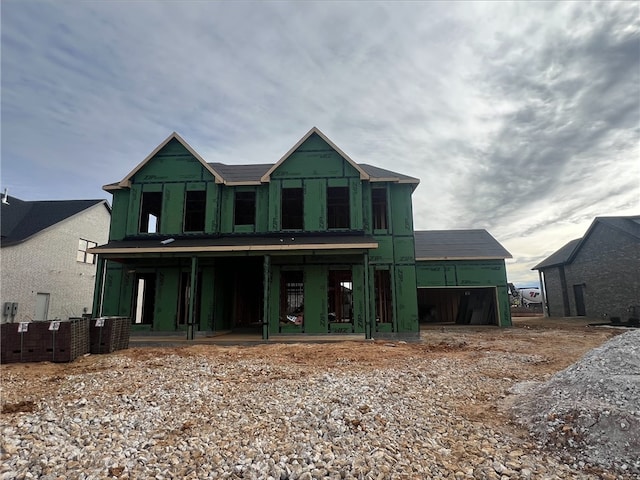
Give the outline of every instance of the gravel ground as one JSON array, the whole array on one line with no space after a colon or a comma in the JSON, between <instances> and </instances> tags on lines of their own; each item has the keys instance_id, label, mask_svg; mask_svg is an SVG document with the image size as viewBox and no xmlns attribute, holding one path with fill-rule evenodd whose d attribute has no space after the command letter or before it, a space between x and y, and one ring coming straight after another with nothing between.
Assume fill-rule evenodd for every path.
<instances>
[{"instance_id":1,"label":"gravel ground","mask_svg":"<svg viewBox=\"0 0 640 480\"><path fill-rule=\"evenodd\" d=\"M212 478L281 479L405 479L428 478L467 479L633 479L633 472L603 468L551 443L545 444L513 421L503 407L512 398L511 389L522 381L543 381L619 332L576 327L565 331L521 324L519 329L461 328L423 332L423 341L412 345L399 342L348 342L336 344L273 344L250 347L195 346L180 348L139 348L102 356L89 356L68 364L2 365L1 479Z\"/></svg>"},{"instance_id":2,"label":"gravel ground","mask_svg":"<svg viewBox=\"0 0 640 480\"><path fill-rule=\"evenodd\" d=\"M540 384L529 382L515 386L514 391L520 394L512 400L514 411L519 421L531 429L542 443L552 442L555 446L565 449L585 462L596 464L611 470L629 472L640 478L640 329L623 334L592 350L576 363L555 375L548 381Z\"/></svg>"}]
</instances>

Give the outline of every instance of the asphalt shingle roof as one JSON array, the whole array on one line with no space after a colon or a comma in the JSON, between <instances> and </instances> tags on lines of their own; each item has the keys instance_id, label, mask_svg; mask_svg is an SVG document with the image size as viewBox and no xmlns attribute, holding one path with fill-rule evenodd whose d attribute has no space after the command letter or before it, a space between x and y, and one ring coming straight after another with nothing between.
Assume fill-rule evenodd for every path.
<instances>
[{"instance_id":1,"label":"asphalt shingle roof","mask_svg":"<svg viewBox=\"0 0 640 480\"><path fill-rule=\"evenodd\" d=\"M540 269L548 267L553 266L564 264L568 261L571 255L578 245L582 239L582 238L572 240L555 252L550 256L531 269L533 270Z\"/></svg>"},{"instance_id":2,"label":"asphalt shingle roof","mask_svg":"<svg viewBox=\"0 0 640 480\"><path fill-rule=\"evenodd\" d=\"M416 260L491 259L503 259L512 257L508 251L484 229L474 229L470 230L448 230L414 231Z\"/></svg>"},{"instance_id":3,"label":"asphalt shingle roof","mask_svg":"<svg viewBox=\"0 0 640 480\"><path fill-rule=\"evenodd\" d=\"M12 196L7 196L7 203L0 203L0 213L1 219L0 232L2 246L8 246L22 242L43 230L100 203L106 204L105 200L98 199L92 200L69 200L47 201L24 201Z\"/></svg>"},{"instance_id":4,"label":"asphalt shingle roof","mask_svg":"<svg viewBox=\"0 0 640 480\"><path fill-rule=\"evenodd\" d=\"M262 176L275 164L255 164L235 165L225 164L216 162L207 163L223 177L225 181L233 183L252 182L260 183ZM391 179L399 181L414 183L419 183L418 179L392 171L365 164L358 164L371 178L371 180L382 179Z\"/></svg>"}]
</instances>

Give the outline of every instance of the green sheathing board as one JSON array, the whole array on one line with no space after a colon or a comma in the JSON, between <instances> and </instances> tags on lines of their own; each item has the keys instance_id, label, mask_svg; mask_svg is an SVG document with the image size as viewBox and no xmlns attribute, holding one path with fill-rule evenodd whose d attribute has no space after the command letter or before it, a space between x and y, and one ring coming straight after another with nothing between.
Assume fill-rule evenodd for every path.
<instances>
[{"instance_id":1,"label":"green sheathing board","mask_svg":"<svg viewBox=\"0 0 640 480\"><path fill-rule=\"evenodd\" d=\"M183 183L164 183L162 210L160 225L160 233L165 234L173 234L182 233L183 227L185 191L186 185Z\"/></svg>"},{"instance_id":2,"label":"green sheathing board","mask_svg":"<svg viewBox=\"0 0 640 480\"><path fill-rule=\"evenodd\" d=\"M365 318L366 313L365 306L366 299L365 292L364 265L353 265L352 270L352 276L353 288L352 292L353 314L353 328L355 333L365 333Z\"/></svg>"},{"instance_id":3,"label":"green sheathing board","mask_svg":"<svg viewBox=\"0 0 640 480\"><path fill-rule=\"evenodd\" d=\"M304 220L304 231L317 232L327 230L327 186L348 186L350 195L350 230L363 230L362 194L363 188L358 171L328 144L314 133L272 173L268 187L259 187L268 191L262 194L268 202L268 208L260 206L260 199L257 207L266 217L266 230L262 230L262 224L258 231L276 232L280 230L281 220L281 189L299 187L303 188Z\"/></svg>"},{"instance_id":4,"label":"green sheathing board","mask_svg":"<svg viewBox=\"0 0 640 480\"><path fill-rule=\"evenodd\" d=\"M126 236L130 191L128 190L125 189L121 190L117 190L113 192L112 207L110 229L109 240L121 240Z\"/></svg>"},{"instance_id":5,"label":"green sheathing board","mask_svg":"<svg viewBox=\"0 0 640 480\"><path fill-rule=\"evenodd\" d=\"M214 331L214 311L215 306L214 302L215 282L215 273L214 266L202 266L202 273L201 296L200 313L199 318L200 326L200 330L207 331Z\"/></svg>"},{"instance_id":6,"label":"green sheathing board","mask_svg":"<svg viewBox=\"0 0 640 480\"><path fill-rule=\"evenodd\" d=\"M235 190L234 188L222 187L221 204L220 233L229 233L233 232Z\"/></svg>"},{"instance_id":7,"label":"green sheathing board","mask_svg":"<svg viewBox=\"0 0 640 480\"><path fill-rule=\"evenodd\" d=\"M310 179L304 181L304 226L306 231L319 231L326 230L326 193L327 183L326 179Z\"/></svg>"},{"instance_id":8,"label":"green sheathing board","mask_svg":"<svg viewBox=\"0 0 640 480\"><path fill-rule=\"evenodd\" d=\"M366 323L365 304L366 300L363 257L359 255L345 255L343 256L313 256L297 257L272 256L269 293L269 312L268 319L270 335L301 333L309 334L350 333L365 333ZM348 270L352 271L353 293L353 323L335 324L330 325L328 319L328 282L329 270ZM280 307L281 272L293 270L303 272L304 284L304 326L287 325L279 326Z\"/></svg>"},{"instance_id":9,"label":"green sheathing board","mask_svg":"<svg viewBox=\"0 0 640 480\"><path fill-rule=\"evenodd\" d=\"M176 325L178 298L179 276L180 270L175 267L169 267L165 268L158 268L156 271L156 296L153 326L153 330L160 331L171 331L176 330Z\"/></svg>"},{"instance_id":10,"label":"green sheathing board","mask_svg":"<svg viewBox=\"0 0 640 480\"><path fill-rule=\"evenodd\" d=\"M321 265L304 266L304 327L305 333L328 333L326 308L327 298L327 268Z\"/></svg>"},{"instance_id":11,"label":"green sheathing board","mask_svg":"<svg viewBox=\"0 0 640 480\"><path fill-rule=\"evenodd\" d=\"M389 184L389 195L391 216L390 221L392 228L393 235L413 235L413 218L411 196L411 186L407 184Z\"/></svg>"},{"instance_id":12,"label":"green sheathing board","mask_svg":"<svg viewBox=\"0 0 640 480\"><path fill-rule=\"evenodd\" d=\"M112 215L112 228L121 239L126 235L135 235L139 233L140 210L143 192L163 192L159 234L183 234L185 191L202 190L206 191L207 204L205 216L205 232L210 233L218 233L218 187L214 182L214 176L174 138L138 171L131 180L132 184L128 192L128 198L119 191L114 191L114 203L128 201L127 215L121 215L122 207L118 207L117 215ZM126 224L124 236L122 230L122 221Z\"/></svg>"},{"instance_id":13,"label":"green sheathing board","mask_svg":"<svg viewBox=\"0 0 640 480\"><path fill-rule=\"evenodd\" d=\"M263 185L256 188L256 232L264 233L269 231L269 188L267 185Z\"/></svg>"},{"instance_id":14,"label":"green sheathing board","mask_svg":"<svg viewBox=\"0 0 640 480\"><path fill-rule=\"evenodd\" d=\"M212 233L214 234L219 232L219 207L220 203L219 198L222 189L214 182L207 182L206 187L206 201L207 207L205 213L205 233Z\"/></svg>"},{"instance_id":15,"label":"green sheathing board","mask_svg":"<svg viewBox=\"0 0 640 480\"><path fill-rule=\"evenodd\" d=\"M497 307L500 319L500 326L511 326L510 306L507 285L506 269L504 260L469 260L467 261L423 261L417 262L416 270L417 282L417 287L497 287L498 303Z\"/></svg>"},{"instance_id":16,"label":"green sheathing board","mask_svg":"<svg viewBox=\"0 0 640 480\"><path fill-rule=\"evenodd\" d=\"M386 231L376 231L372 233L378 244L378 248L369 251L369 309L371 317L375 317L375 270L386 270L390 272L393 308L393 324L379 324L374 326L374 336L376 331L388 333L393 332L397 334L411 334L419 332L415 262L415 254L411 198L412 190L410 185L387 183L389 227ZM371 222L371 186L362 190L367 193L362 203L367 214L363 216L363 228L366 222ZM366 227L372 232L370 224Z\"/></svg>"},{"instance_id":17,"label":"green sheathing board","mask_svg":"<svg viewBox=\"0 0 640 480\"><path fill-rule=\"evenodd\" d=\"M271 179L296 178L306 179L317 178L359 177L357 170L352 166L336 151L316 134L313 134L288 157L271 175Z\"/></svg>"},{"instance_id":18,"label":"green sheathing board","mask_svg":"<svg viewBox=\"0 0 640 480\"><path fill-rule=\"evenodd\" d=\"M123 266L124 265L108 261L105 274L103 303L102 306L102 314L105 316L116 316L120 315L121 292L123 272Z\"/></svg>"},{"instance_id":19,"label":"green sheathing board","mask_svg":"<svg viewBox=\"0 0 640 480\"><path fill-rule=\"evenodd\" d=\"M414 265L398 265L395 269L395 305L397 330L399 333L418 332L419 328L417 301L416 273Z\"/></svg>"}]
</instances>

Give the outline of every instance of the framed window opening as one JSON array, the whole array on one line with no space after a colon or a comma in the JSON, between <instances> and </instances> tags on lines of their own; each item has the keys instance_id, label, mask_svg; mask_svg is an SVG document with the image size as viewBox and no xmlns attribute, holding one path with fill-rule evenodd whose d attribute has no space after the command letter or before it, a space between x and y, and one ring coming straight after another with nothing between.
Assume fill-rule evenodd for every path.
<instances>
[{"instance_id":1,"label":"framed window opening","mask_svg":"<svg viewBox=\"0 0 640 480\"><path fill-rule=\"evenodd\" d=\"M87 240L80 238L79 243L77 254L77 261L80 262L90 264L95 264L95 255L86 251L89 249L97 246L98 243Z\"/></svg>"},{"instance_id":2,"label":"framed window opening","mask_svg":"<svg viewBox=\"0 0 640 480\"><path fill-rule=\"evenodd\" d=\"M329 229L350 229L350 215L349 192L349 187L327 187L327 224Z\"/></svg>"},{"instance_id":3,"label":"framed window opening","mask_svg":"<svg viewBox=\"0 0 640 480\"><path fill-rule=\"evenodd\" d=\"M139 229L140 233L158 233L160 229L162 202L162 192L142 192L141 209Z\"/></svg>"},{"instance_id":4,"label":"framed window opening","mask_svg":"<svg viewBox=\"0 0 640 480\"><path fill-rule=\"evenodd\" d=\"M206 191L187 191L185 197L185 209L183 227L183 232L203 232L205 224L206 200Z\"/></svg>"},{"instance_id":5,"label":"framed window opening","mask_svg":"<svg viewBox=\"0 0 640 480\"><path fill-rule=\"evenodd\" d=\"M328 279L328 318L330 323L353 323L353 287L352 274L351 270L329 270Z\"/></svg>"},{"instance_id":6,"label":"framed window opening","mask_svg":"<svg viewBox=\"0 0 640 480\"><path fill-rule=\"evenodd\" d=\"M304 324L304 275L303 271L281 271L280 309L280 326L289 326L294 325L303 328Z\"/></svg>"},{"instance_id":7,"label":"framed window opening","mask_svg":"<svg viewBox=\"0 0 640 480\"><path fill-rule=\"evenodd\" d=\"M372 194L373 228L375 230L388 230L388 213L387 190L386 186L377 186L372 188Z\"/></svg>"},{"instance_id":8,"label":"framed window opening","mask_svg":"<svg viewBox=\"0 0 640 480\"><path fill-rule=\"evenodd\" d=\"M376 323L392 324L393 320L391 281L391 274L390 270L375 270L374 275L375 303L375 313Z\"/></svg>"},{"instance_id":9,"label":"framed window opening","mask_svg":"<svg viewBox=\"0 0 640 480\"><path fill-rule=\"evenodd\" d=\"M235 191L234 208L234 226L241 226L254 225L255 223L256 209L256 191Z\"/></svg>"},{"instance_id":10,"label":"framed window opening","mask_svg":"<svg viewBox=\"0 0 640 480\"><path fill-rule=\"evenodd\" d=\"M303 188L295 187L297 188L282 188L281 199L281 228L284 230L302 230L304 226L304 205Z\"/></svg>"}]
</instances>

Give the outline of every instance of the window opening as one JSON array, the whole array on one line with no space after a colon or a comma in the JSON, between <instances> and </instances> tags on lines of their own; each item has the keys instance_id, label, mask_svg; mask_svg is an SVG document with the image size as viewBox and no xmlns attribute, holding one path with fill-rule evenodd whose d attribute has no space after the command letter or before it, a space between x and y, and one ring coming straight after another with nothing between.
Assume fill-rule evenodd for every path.
<instances>
[{"instance_id":1,"label":"window opening","mask_svg":"<svg viewBox=\"0 0 640 480\"><path fill-rule=\"evenodd\" d=\"M390 270L376 270L374 279L375 297L375 305L376 323L391 323L393 318L392 313L392 304L391 281Z\"/></svg>"},{"instance_id":2,"label":"window opening","mask_svg":"<svg viewBox=\"0 0 640 480\"><path fill-rule=\"evenodd\" d=\"M96 242L92 242L84 239L79 239L79 244L77 254L77 261L82 263L95 264L95 255L86 251L91 248L98 246Z\"/></svg>"},{"instance_id":3,"label":"window opening","mask_svg":"<svg viewBox=\"0 0 640 480\"><path fill-rule=\"evenodd\" d=\"M236 191L235 194L234 225L251 225L255 224L256 200L256 191Z\"/></svg>"},{"instance_id":4,"label":"window opening","mask_svg":"<svg viewBox=\"0 0 640 480\"><path fill-rule=\"evenodd\" d=\"M352 272L348 270L330 270L328 277L328 314L329 322L348 323L353 322L353 291Z\"/></svg>"},{"instance_id":5,"label":"window opening","mask_svg":"<svg viewBox=\"0 0 640 480\"><path fill-rule=\"evenodd\" d=\"M303 230L303 188L283 188L281 196L281 224L283 230Z\"/></svg>"},{"instance_id":6,"label":"window opening","mask_svg":"<svg viewBox=\"0 0 640 480\"><path fill-rule=\"evenodd\" d=\"M159 232L160 226L160 219L162 204L162 192L142 192L142 201L140 223L140 233L155 233Z\"/></svg>"},{"instance_id":7,"label":"window opening","mask_svg":"<svg viewBox=\"0 0 640 480\"><path fill-rule=\"evenodd\" d=\"M184 222L183 228L184 232L200 232L204 231L205 221L206 199L206 191L186 191Z\"/></svg>"},{"instance_id":8,"label":"window opening","mask_svg":"<svg viewBox=\"0 0 640 480\"><path fill-rule=\"evenodd\" d=\"M372 189L372 198L373 220L373 228L383 230L388 228L387 207L387 191L386 187L377 187Z\"/></svg>"},{"instance_id":9,"label":"window opening","mask_svg":"<svg viewBox=\"0 0 640 480\"><path fill-rule=\"evenodd\" d=\"M350 216L349 193L349 187L327 187L327 221L329 229L346 229L350 228Z\"/></svg>"},{"instance_id":10,"label":"window opening","mask_svg":"<svg viewBox=\"0 0 640 480\"><path fill-rule=\"evenodd\" d=\"M280 317L281 324L290 325L298 325L302 326L304 323L304 292L303 271L283 271L281 274L281 300Z\"/></svg>"}]
</instances>

